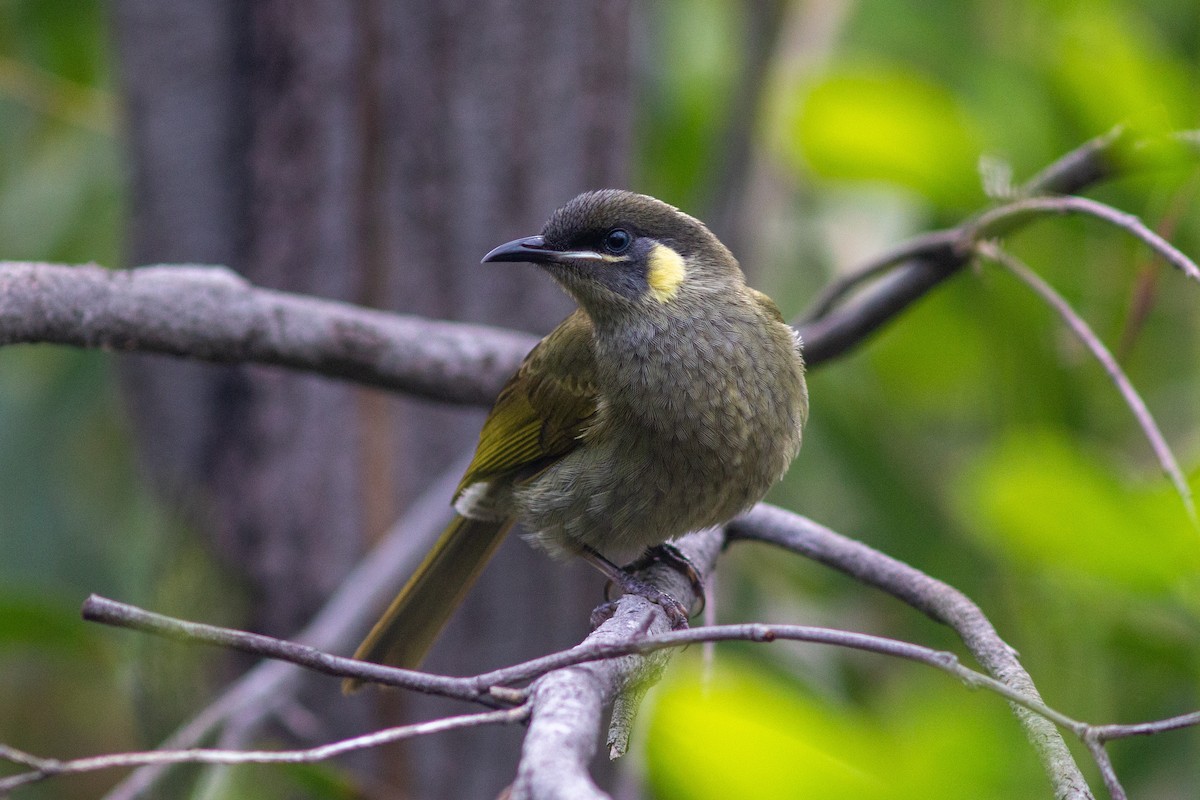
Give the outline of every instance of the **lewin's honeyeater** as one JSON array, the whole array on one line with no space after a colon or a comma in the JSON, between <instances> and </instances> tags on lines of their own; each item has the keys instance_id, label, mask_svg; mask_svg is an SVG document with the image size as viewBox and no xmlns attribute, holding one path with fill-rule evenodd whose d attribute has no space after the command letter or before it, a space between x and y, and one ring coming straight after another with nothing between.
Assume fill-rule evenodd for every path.
<instances>
[{"instance_id":1,"label":"lewin's honeyeater","mask_svg":"<svg viewBox=\"0 0 1200 800\"><path fill-rule=\"evenodd\" d=\"M416 667L513 522L521 521L531 542L555 556L584 555L612 576L612 566L600 554L646 548L700 528L722 523L758 501L780 479L799 449L808 403L799 340L769 297L747 286L737 260L703 223L654 198L623 191L601 190L582 194L554 213L540 234L500 245L485 256L483 262L531 262L545 269L580 306L534 348L500 394L483 427L477 451L454 496L457 516L355 654L357 658Z\"/></svg>"}]
</instances>

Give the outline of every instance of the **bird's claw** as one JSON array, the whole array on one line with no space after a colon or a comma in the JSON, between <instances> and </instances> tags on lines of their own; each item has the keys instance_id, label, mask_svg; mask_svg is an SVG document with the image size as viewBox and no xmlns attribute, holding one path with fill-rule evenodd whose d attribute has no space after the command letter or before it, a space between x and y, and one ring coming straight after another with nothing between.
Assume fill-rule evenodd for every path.
<instances>
[{"instance_id":1,"label":"bird's claw","mask_svg":"<svg viewBox=\"0 0 1200 800\"><path fill-rule=\"evenodd\" d=\"M606 596L614 583L618 585L623 594L631 594L640 596L660 606L666 614L670 623L672 630L684 629L688 627L688 611L678 599L654 586L637 579L630 572L622 571L620 579L610 580L606 588ZM615 607L615 602L610 600L593 611L593 623L597 613L609 606Z\"/></svg>"},{"instance_id":2,"label":"bird's claw","mask_svg":"<svg viewBox=\"0 0 1200 800\"><path fill-rule=\"evenodd\" d=\"M663 543L646 549L642 556L624 568L626 572L633 573L655 564L662 564L673 569L688 580L697 599L697 606L686 615L691 616L699 615L706 607L706 597L704 583L699 572L689 558L675 545L668 543Z\"/></svg>"},{"instance_id":3,"label":"bird's claw","mask_svg":"<svg viewBox=\"0 0 1200 800\"><path fill-rule=\"evenodd\" d=\"M617 601L608 600L593 609L589 618L589 622L593 631L597 629L615 615L617 608Z\"/></svg>"},{"instance_id":4,"label":"bird's claw","mask_svg":"<svg viewBox=\"0 0 1200 800\"><path fill-rule=\"evenodd\" d=\"M703 608L704 592L698 572L687 558L674 546L664 544L647 550L639 560L624 568L618 567L592 547L583 544L580 549L580 554L609 579L605 591L605 598L610 601L594 610L591 620L594 627L610 618L615 611L610 596L610 590L616 584L623 593L641 596L663 608L673 629L687 628L688 611L678 599L654 586L635 577L634 572L656 563L661 563L672 567L690 580Z\"/></svg>"}]
</instances>

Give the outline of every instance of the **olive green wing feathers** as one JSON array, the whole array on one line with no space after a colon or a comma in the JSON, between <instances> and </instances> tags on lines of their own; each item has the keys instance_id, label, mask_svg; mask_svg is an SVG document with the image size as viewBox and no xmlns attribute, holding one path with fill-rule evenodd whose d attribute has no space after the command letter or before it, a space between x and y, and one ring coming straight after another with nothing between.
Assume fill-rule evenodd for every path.
<instances>
[{"instance_id":1,"label":"olive green wing feathers","mask_svg":"<svg viewBox=\"0 0 1200 800\"><path fill-rule=\"evenodd\" d=\"M577 311L533 349L499 396L483 427L477 452L456 493L455 501L469 486L498 480L511 482L532 476L575 448L597 409L590 321ZM414 574L356 651L355 658L416 667L511 526L513 519L457 517L447 528ZM343 686L348 692L357 688L359 682L350 680Z\"/></svg>"},{"instance_id":2,"label":"olive green wing feathers","mask_svg":"<svg viewBox=\"0 0 1200 800\"><path fill-rule=\"evenodd\" d=\"M472 484L490 482L498 478L519 480L536 474L577 447L598 407L590 319L577 310L531 351L518 371L501 392L482 429L476 453L456 491L455 500Z\"/></svg>"}]
</instances>

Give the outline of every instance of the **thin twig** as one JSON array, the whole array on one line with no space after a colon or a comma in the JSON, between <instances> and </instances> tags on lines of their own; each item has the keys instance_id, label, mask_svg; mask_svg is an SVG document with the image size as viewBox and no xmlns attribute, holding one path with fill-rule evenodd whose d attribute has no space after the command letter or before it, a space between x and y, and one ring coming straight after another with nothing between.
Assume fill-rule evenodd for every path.
<instances>
[{"instance_id":1,"label":"thin twig","mask_svg":"<svg viewBox=\"0 0 1200 800\"><path fill-rule=\"evenodd\" d=\"M1119 125L1112 130L1093 139L1060 158L1038 173L1021 188L1020 195L1027 196L1058 194L1063 195L1076 194L1090 186L1121 174L1145 171L1152 168L1178 164L1181 158L1191 158L1200 152L1200 130L1188 130L1136 139L1127 127Z\"/></svg>"},{"instance_id":2,"label":"thin twig","mask_svg":"<svg viewBox=\"0 0 1200 800\"><path fill-rule=\"evenodd\" d=\"M1085 733L1082 738L1100 773L1106 788L1112 800L1127 800L1127 794L1116 773L1110 757L1103 745L1096 738Z\"/></svg>"},{"instance_id":3,"label":"thin twig","mask_svg":"<svg viewBox=\"0 0 1200 800\"><path fill-rule=\"evenodd\" d=\"M1023 226L1033 219L1050 215L1075 214L1090 216L1108 223L1139 239L1170 264L1193 280L1200 282L1200 266L1133 215L1089 198L1073 196L1027 198L995 208L979 216L967 230L967 241L976 242L1002 237Z\"/></svg>"},{"instance_id":4,"label":"thin twig","mask_svg":"<svg viewBox=\"0 0 1200 800\"><path fill-rule=\"evenodd\" d=\"M1196 510L1190 487L1169 445L1144 401L1111 353L1087 323L1053 287L1015 256L992 243L984 242L977 247L979 254L1007 270L1041 297L1066 323L1102 366L1121 394L1147 439L1163 471L1174 485L1193 524L1197 524Z\"/></svg>"},{"instance_id":5,"label":"thin twig","mask_svg":"<svg viewBox=\"0 0 1200 800\"><path fill-rule=\"evenodd\" d=\"M1020 188L1020 194L1027 196L1051 194L1075 194L1114 175L1118 168L1116 155L1119 150L1130 146L1130 134L1128 128L1118 125L1111 130L1086 142L1058 159L1037 173Z\"/></svg>"},{"instance_id":6,"label":"thin twig","mask_svg":"<svg viewBox=\"0 0 1200 800\"><path fill-rule=\"evenodd\" d=\"M305 749L276 751L245 751L214 749L163 750L111 754L63 761L36 757L7 746L0 746L0 757L33 769L29 771L0 779L0 796L20 787L58 776L116 768L164 764L182 764L189 763L231 765L235 764L308 763L326 760L353 751L367 749L410 738L464 728L495 724L511 724L523 722L530 712L526 707L511 708L443 718L426 722L390 728Z\"/></svg>"},{"instance_id":7,"label":"thin twig","mask_svg":"<svg viewBox=\"0 0 1200 800\"><path fill-rule=\"evenodd\" d=\"M813 324L830 315L852 290L910 260L921 259L946 264L964 263L971 250L977 242L1005 235L1043 215L1080 214L1092 216L1119 227L1144 242L1156 253L1192 279L1200 281L1200 268L1184 254L1134 216L1088 198L1069 196L1024 198L995 208L958 227L920 235L889 250L853 271L830 282L814 301L802 318L802 324Z\"/></svg>"},{"instance_id":8,"label":"thin twig","mask_svg":"<svg viewBox=\"0 0 1200 800\"><path fill-rule=\"evenodd\" d=\"M586 663L633 655L644 655L666 649L695 643L733 641L768 642L783 640L825 644L866 651L927 664L958 677L969 685L985 687L1072 730L1082 724L986 675L962 666L952 653L879 636L811 626L751 623L692 628L627 640L584 643L573 648L472 677L458 678L377 665L335 656L301 644L253 633L172 618L94 595L85 602L84 615L86 619L178 640L213 645L269 658L281 659L333 677L352 677L389 686L484 703L495 702L488 688L528 682L551 672Z\"/></svg>"},{"instance_id":9,"label":"thin twig","mask_svg":"<svg viewBox=\"0 0 1200 800\"><path fill-rule=\"evenodd\" d=\"M953 260L961 257L957 250L962 236L956 228L919 235L890 249L850 272L832 280L814 300L802 318L802 323L811 323L828 316L845 296L862 284L877 277L898 265L913 259Z\"/></svg>"},{"instance_id":10,"label":"thin twig","mask_svg":"<svg viewBox=\"0 0 1200 800\"><path fill-rule=\"evenodd\" d=\"M841 354L841 336L862 338L894 313L897 303L903 307L967 263L974 243L1000 234L987 229L994 224L1010 226L1009 231L1027 223L1036 213L1089 213L1127 230L1194 279L1200 279L1200 271L1193 262L1144 225L1137 218L1086 198L1034 197L1030 195L1079 192L1120 172L1116 154L1119 149L1139 149L1119 127L1074 149L1037 174L1020 189L1024 199L985 212L953 228L921 235L905 242L829 283L800 319L805 341L817 340L813 355L819 360ZM880 286L858 307L833 316L834 309L853 289L898 267L904 274L892 284ZM1188 132L1175 135L1180 142L1188 142Z\"/></svg>"},{"instance_id":11,"label":"thin twig","mask_svg":"<svg viewBox=\"0 0 1200 800\"><path fill-rule=\"evenodd\" d=\"M337 677L355 679L419 692L496 705L496 701L461 679L379 665L330 654L310 646L269 636L178 619L92 594L83 604L83 617L90 621L135 630L185 642L206 644L288 662L316 672Z\"/></svg>"},{"instance_id":12,"label":"thin twig","mask_svg":"<svg viewBox=\"0 0 1200 800\"><path fill-rule=\"evenodd\" d=\"M1130 737L1152 735L1200 725L1200 711L1198 711L1152 722L1125 724L1114 724L1094 726L1093 732L1098 741L1103 742Z\"/></svg>"},{"instance_id":13,"label":"thin twig","mask_svg":"<svg viewBox=\"0 0 1200 800\"><path fill-rule=\"evenodd\" d=\"M790 641L824 644L915 661L950 674L972 688L984 688L1080 736L1095 754L1102 753L1105 739L1160 733L1200 724L1200 711L1160 721L1125 725L1093 726L1075 719L997 679L962 665L953 653L880 636L812 626L750 623L677 630L624 640L599 639L534 661L470 678L453 678L390 668L379 668L395 674L399 679L382 681L399 687L413 682L409 677L417 673L423 679L415 689L484 702L483 693L476 697L459 687L532 679L582 664L651 653L701 642L743 641L764 643ZM0 792L52 776L114 767L188 763L229 764L254 763L295 763L323 760L346 752L457 727L524 720L531 711L529 703L517 707L400 727L302 750L286 751L239 751L200 749L118 754L63 762L39 758L7 746L0 747L0 757L35 769L0 781ZM155 615L129 606L93 597L87 602L93 618L183 640L197 641L270 656L281 656L326 674L380 680L380 675L369 677L350 666L359 663L322 653L305 646L251 634ZM1096 762L1104 769L1106 754Z\"/></svg>"},{"instance_id":14,"label":"thin twig","mask_svg":"<svg viewBox=\"0 0 1200 800\"><path fill-rule=\"evenodd\" d=\"M847 274L834 280L818 297L801 318L802 324L808 325L829 315L840 301L855 288L905 262L930 260L943 263L951 273L967 262L971 243L964 240L963 232L973 223L969 220L954 228L922 235L905 242ZM1076 193L1113 176L1118 168L1114 154L1118 148L1129 146L1127 132L1120 127L1093 139L1065 154L1037 174L1020 189L1023 196Z\"/></svg>"}]
</instances>

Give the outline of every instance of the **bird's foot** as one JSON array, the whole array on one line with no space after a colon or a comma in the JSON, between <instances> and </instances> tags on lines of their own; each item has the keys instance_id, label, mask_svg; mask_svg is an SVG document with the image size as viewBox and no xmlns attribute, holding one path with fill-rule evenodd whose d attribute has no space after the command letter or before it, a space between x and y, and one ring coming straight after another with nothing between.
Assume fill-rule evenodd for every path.
<instances>
[{"instance_id":1,"label":"bird's foot","mask_svg":"<svg viewBox=\"0 0 1200 800\"><path fill-rule=\"evenodd\" d=\"M622 593L641 596L663 608L673 629L687 628L688 611L680 601L669 594L635 577L629 568L618 567L593 548L585 546L580 549L583 557L610 579L606 591L606 600L612 586L620 587ZM694 585L699 581L698 575L687 560L676 548L671 547L679 559L671 560L652 555L650 549L639 561L645 561L644 567L659 562L674 564L686 563L695 577ZM593 611L591 622L595 628L611 617L615 610L615 604L610 600Z\"/></svg>"},{"instance_id":2,"label":"bird's foot","mask_svg":"<svg viewBox=\"0 0 1200 800\"><path fill-rule=\"evenodd\" d=\"M615 615L617 608L617 602L608 600L593 609L589 619L590 624L593 631L597 629Z\"/></svg>"},{"instance_id":3,"label":"bird's foot","mask_svg":"<svg viewBox=\"0 0 1200 800\"><path fill-rule=\"evenodd\" d=\"M635 578L632 573L622 569L619 575L610 580L609 589L614 585L618 586L623 594L633 594L644 598L662 607L667 616L673 630L686 629L688 625L688 616L687 609L678 599L650 584Z\"/></svg>"},{"instance_id":4,"label":"bird's foot","mask_svg":"<svg viewBox=\"0 0 1200 800\"><path fill-rule=\"evenodd\" d=\"M646 549L642 556L622 569L628 573L635 573L655 564L662 564L671 568L688 580L697 599L696 606L687 616L694 616L701 613L707 604L704 584L699 572L689 558L675 545L668 543L663 543Z\"/></svg>"}]
</instances>

